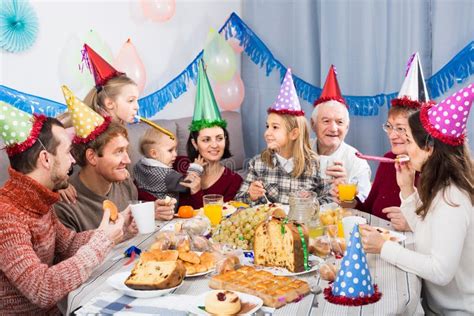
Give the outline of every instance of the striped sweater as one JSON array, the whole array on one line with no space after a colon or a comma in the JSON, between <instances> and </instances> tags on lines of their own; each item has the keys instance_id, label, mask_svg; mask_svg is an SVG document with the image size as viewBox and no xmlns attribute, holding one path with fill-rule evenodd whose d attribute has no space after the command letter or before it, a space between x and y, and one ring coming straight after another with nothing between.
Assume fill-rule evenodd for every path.
<instances>
[{"instance_id":1,"label":"striped sweater","mask_svg":"<svg viewBox=\"0 0 474 316\"><path fill-rule=\"evenodd\" d=\"M59 314L56 303L87 280L94 268L98 266L109 252L113 245L104 232L99 230L76 233L68 229L62 225L52 211L52 205L59 200L59 195L51 191L32 179L10 168L10 178L0 190L0 315L14 314L29 315Z\"/></svg>"}]
</instances>

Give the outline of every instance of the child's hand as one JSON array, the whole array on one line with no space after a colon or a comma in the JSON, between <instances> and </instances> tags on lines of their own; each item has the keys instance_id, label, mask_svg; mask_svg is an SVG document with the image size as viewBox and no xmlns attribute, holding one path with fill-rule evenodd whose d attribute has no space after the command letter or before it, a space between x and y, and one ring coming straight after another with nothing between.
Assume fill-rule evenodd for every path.
<instances>
[{"instance_id":1,"label":"child's hand","mask_svg":"<svg viewBox=\"0 0 474 316\"><path fill-rule=\"evenodd\" d=\"M262 182L260 181L255 181L250 184L248 191L249 196L252 201L254 201L262 197L263 197L266 192L266 190L265 190Z\"/></svg>"},{"instance_id":2,"label":"child's hand","mask_svg":"<svg viewBox=\"0 0 474 316\"><path fill-rule=\"evenodd\" d=\"M194 172L190 172L182 182L180 182L181 185L185 187L190 188L191 194L195 194L201 190L201 177Z\"/></svg>"},{"instance_id":3,"label":"child's hand","mask_svg":"<svg viewBox=\"0 0 474 316\"><path fill-rule=\"evenodd\" d=\"M206 165L207 165L207 163L204 158L200 155L198 155L198 157L194 160L194 164L195 163L203 167Z\"/></svg>"}]
</instances>

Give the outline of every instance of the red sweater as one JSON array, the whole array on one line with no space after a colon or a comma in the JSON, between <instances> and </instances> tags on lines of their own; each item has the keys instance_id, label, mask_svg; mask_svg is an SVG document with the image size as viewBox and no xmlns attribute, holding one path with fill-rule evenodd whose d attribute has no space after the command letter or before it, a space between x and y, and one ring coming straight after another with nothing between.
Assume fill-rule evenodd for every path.
<instances>
[{"instance_id":1,"label":"red sweater","mask_svg":"<svg viewBox=\"0 0 474 316\"><path fill-rule=\"evenodd\" d=\"M393 163L380 163L377 169L373 184L372 185L371 190L366 200L362 204L357 198L357 204L356 208L360 210L371 214L386 220L389 220L381 210L387 207L395 206L399 207L401 203L399 195L400 189L396 180L396 171ZM394 158L397 156L390 151L383 156L389 158ZM418 174L417 172L415 184L416 182L417 184Z\"/></svg>"},{"instance_id":2,"label":"red sweater","mask_svg":"<svg viewBox=\"0 0 474 316\"><path fill-rule=\"evenodd\" d=\"M238 191L243 180L241 176L226 167L221 177L212 185L208 188L200 191L195 194L183 193L180 194L179 203L180 205L191 205L195 209L203 207L203 195L210 194L220 194L224 196L224 201L226 202L233 199ZM174 165L176 170L181 173L186 174L190 162L187 156L178 156Z\"/></svg>"},{"instance_id":3,"label":"red sweater","mask_svg":"<svg viewBox=\"0 0 474 316\"><path fill-rule=\"evenodd\" d=\"M0 192L0 314L34 315L59 314L56 303L87 280L95 267L101 263L112 247L112 243L107 237L103 231L88 231L81 233L76 233L62 225L52 211L52 205L60 199L58 194L49 190L31 178L9 168L10 178Z\"/></svg>"}]
</instances>

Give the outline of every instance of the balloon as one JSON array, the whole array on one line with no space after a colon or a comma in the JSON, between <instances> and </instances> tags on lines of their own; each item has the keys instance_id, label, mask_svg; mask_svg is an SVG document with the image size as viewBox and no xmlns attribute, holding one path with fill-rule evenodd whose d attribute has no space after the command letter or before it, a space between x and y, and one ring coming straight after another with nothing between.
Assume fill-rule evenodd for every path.
<instances>
[{"instance_id":1,"label":"balloon","mask_svg":"<svg viewBox=\"0 0 474 316\"><path fill-rule=\"evenodd\" d=\"M236 59L235 54L231 46L226 42L222 36L217 33L214 29L210 29L204 50L203 58L207 68L207 73L211 79L212 79L216 82L221 83L231 80L236 72Z\"/></svg>"},{"instance_id":2,"label":"balloon","mask_svg":"<svg viewBox=\"0 0 474 316\"><path fill-rule=\"evenodd\" d=\"M175 0L140 0L141 4L143 13L145 17L150 19L156 22L163 22L169 20L174 15L175 11L176 4Z\"/></svg>"},{"instance_id":3,"label":"balloon","mask_svg":"<svg viewBox=\"0 0 474 316\"><path fill-rule=\"evenodd\" d=\"M238 39L232 37L227 39L227 43L231 46L235 53L239 54L243 52L244 49L241 45L240 47L240 43Z\"/></svg>"},{"instance_id":4,"label":"balloon","mask_svg":"<svg viewBox=\"0 0 474 316\"><path fill-rule=\"evenodd\" d=\"M117 56L113 64L116 69L122 72L126 73L127 76L134 80L137 84L140 93L141 95L145 87L146 79L146 73L145 68L141 60L135 47L129 38L126 43L125 42Z\"/></svg>"},{"instance_id":5,"label":"balloon","mask_svg":"<svg viewBox=\"0 0 474 316\"><path fill-rule=\"evenodd\" d=\"M85 83L79 79L79 66L81 62L81 41L77 35L77 34L70 35L60 53L58 63L58 75L60 80L59 84L61 85L65 84L77 93L78 91L83 89Z\"/></svg>"},{"instance_id":6,"label":"balloon","mask_svg":"<svg viewBox=\"0 0 474 316\"><path fill-rule=\"evenodd\" d=\"M230 111L238 109L241 105L243 101L245 93L244 85L239 73L236 73L232 80L227 82L221 83L216 83L214 87L214 92L216 100L222 110L228 110Z\"/></svg>"}]
</instances>

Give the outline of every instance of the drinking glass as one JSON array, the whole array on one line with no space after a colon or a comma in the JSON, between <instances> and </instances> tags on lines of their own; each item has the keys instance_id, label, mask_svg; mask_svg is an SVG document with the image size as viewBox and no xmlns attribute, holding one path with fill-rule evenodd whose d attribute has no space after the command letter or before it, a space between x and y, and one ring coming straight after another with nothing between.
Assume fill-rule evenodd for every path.
<instances>
[{"instance_id":1,"label":"drinking glass","mask_svg":"<svg viewBox=\"0 0 474 316\"><path fill-rule=\"evenodd\" d=\"M223 196L218 194L209 194L203 196L204 214L210 221L212 226L217 226L215 225L221 224L220 223L222 219L223 207L224 199L223 201Z\"/></svg>"},{"instance_id":2,"label":"drinking glass","mask_svg":"<svg viewBox=\"0 0 474 316\"><path fill-rule=\"evenodd\" d=\"M357 184L358 184L356 180L351 180L345 183L339 183L338 186L339 196L339 200L343 202L352 202L354 201L357 190Z\"/></svg>"}]
</instances>

